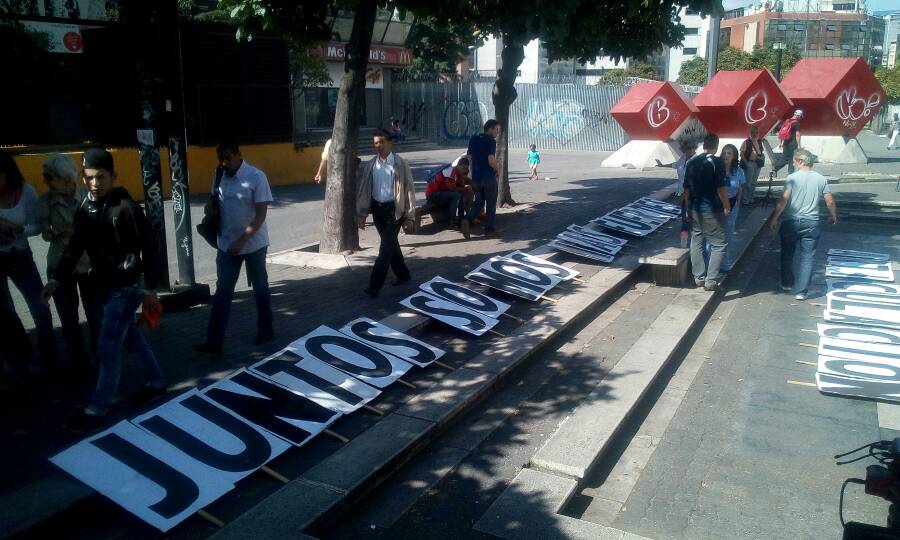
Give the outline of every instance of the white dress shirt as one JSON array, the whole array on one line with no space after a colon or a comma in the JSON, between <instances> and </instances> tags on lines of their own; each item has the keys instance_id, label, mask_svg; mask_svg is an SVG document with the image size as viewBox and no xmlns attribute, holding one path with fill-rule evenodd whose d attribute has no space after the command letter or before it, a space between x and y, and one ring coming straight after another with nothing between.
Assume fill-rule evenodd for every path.
<instances>
[{"instance_id":1,"label":"white dress shirt","mask_svg":"<svg viewBox=\"0 0 900 540\"><path fill-rule=\"evenodd\" d=\"M391 152L384 160L376 156L376 161L372 171L372 198L378 202L385 203L394 201L393 184L393 178L395 162L395 156Z\"/></svg>"},{"instance_id":2,"label":"white dress shirt","mask_svg":"<svg viewBox=\"0 0 900 540\"><path fill-rule=\"evenodd\" d=\"M266 175L262 171L243 161L234 176L223 175L217 194L220 200L221 222L221 232L218 238L218 249L225 252L233 242L242 236L247 226L255 219L256 213L255 204L274 201ZM254 235L248 240L239 254L242 255L254 252L270 244L265 221Z\"/></svg>"}]
</instances>

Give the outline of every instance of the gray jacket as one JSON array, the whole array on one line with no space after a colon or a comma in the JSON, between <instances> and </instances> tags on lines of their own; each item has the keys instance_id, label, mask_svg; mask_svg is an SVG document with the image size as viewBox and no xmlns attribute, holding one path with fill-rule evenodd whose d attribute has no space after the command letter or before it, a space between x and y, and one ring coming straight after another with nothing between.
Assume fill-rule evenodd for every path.
<instances>
[{"instance_id":1,"label":"gray jacket","mask_svg":"<svg viewBox=\"0 0 900 540\"><path fill-rule=\"evenodd\" d=\"M415 191L412 174L408 162L395 153L394 155L395 161L393 178L394 182L395 217L398 221L405 218L411 220L415 207ZM372 197L372 176L377 157L373 157L365 166L359 181L357 197L357 216L364 219L369 213Z\"/></svg>"}]
</instances>

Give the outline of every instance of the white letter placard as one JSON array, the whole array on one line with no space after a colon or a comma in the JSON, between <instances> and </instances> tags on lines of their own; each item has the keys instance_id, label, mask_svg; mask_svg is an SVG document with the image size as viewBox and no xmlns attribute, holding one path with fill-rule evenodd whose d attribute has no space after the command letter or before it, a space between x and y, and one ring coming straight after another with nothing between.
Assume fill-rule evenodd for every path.
<instances>
[{"instance_id":1,"label":"white letter placard","mask_svg":"<svg viewBox=\"0 0 900 540\"><path fill-rule=\"evenodd\" d=\"M368 318L362 317L348 323L340 329L342 333L362 341L420 367L426 367L443 356L445 352L427 343L400 332L380 323Z\"/></svg>"},{"instance_id":2,"label":"white letter placard","mask_svg":"<svg viewBox=\"0 0 900 540\"><path fill-rule=\"evenodd\" d=\"M848 291L835 291L827 293L827 310L848 315L886 321L896 324L900 323L900 295L894 295Z\"/></svg>"},{"instance_id":3,"label":"white letter placard","mask_svg":"<svg viewBox=\"0 0 900 540\"><path fill-rule=\"evenodd\" d=\"M132 423L169 443L194 459L216 470L216 474L229 483L235 483L264 465L290 448L289 444L283 440L235 415L204 396L195 388L132 420Z\"/></svg>"},{"instance_id":4,"label":"white letter placard","mask_svg":"<svg viewBox=\"0 0 900 540\"><path fill-rule=\"evenodd\" d=\"M849 258L863 259L871 261L886 262L890 260L890 258L888 254L881 253L867 252L853 250L833 249L829 249L827 253L830 256Z\"/></svg>"},{"instance_id":5,"label":"white letter placard","mask_svg":"<svg viewBox=\"0 0 900 540\"><path fill-rule=\"evenodd\" d=\"M681 214L681 208L680 206L647 197L643 197L632 204L638 204L666 214L673 218L679 217Z\"/></svg>"},{"instance_id":6,"label":"white letter placard","mask_svg":"<svg viewBox=\"0 0 900 540\"><path fill-rule=\"evenodd\" d=\"M431 280L420 285L420 289L434 296L462 306L478 312L489 317L497 319L510 308L510 305L473 290L451 282L439 276L437 276Z\"/></svg>"},{"instance_id":7,"label":"white letter placard","mask_svg":"<svg viewBox=\"0 0 900 540\"><path fill-rule=\"evenodd\" d=\"M824 312L824 317L826 321L838 324L853 325L871 327L878 327L890 329L896 329L900 330L900 323L896 323L884 320L852 315L842 312L838 312L826 309Z\"/></svg>"},{"instance_id":8,"label":"white letter placard","mask_svg":"<svg viewBox=\"0 0 900 540\"><path fill-rule=\"evenodd\" d=\"M611 247L615 247L622 248L628 241L590 228L572 224L565 229L572 233L589 237L600 242L607 244Z\"/></svg>"},{"instance_id":9,"label":"white letter placard","mask_svg":"<svg viewBox=\"0 0 900 540\"><path fill-rule=\"evenodd\" d=\"M283 350L253 365L249 369L255 374L280 385L297 394L304 396L326 408L348 414L365 405L380 394L379 390L319 360L312 358L305 358L290 349Z\"/></svg>"},{"instance_id":10,"label":"white letter placard","mask_svg":"<svg viewBox=\"0 0 900 540\"><path fill-rule=\"evenodd\" d=\"M126 421L122 421L106 431L83 440L49 459L56 465L149 524L165 532L232 489L233 485L216 470L193 459L161 439Z\"/></svg>"},{"instance_id":11,"label":"white letter placard","mask_svg":"<svg viewBox=\"0 0 900 540\"><path fill-rule=\"evenodd\" d=\"M596 251L579 244L573 243L557 238L549 242L549 246L554 248L560 251L605 263L609 263L614 259L614 255L611 255L605 252Z\"/></svg>"},{"instance_id":12,"label":"white letter placard","mask_svg":"<svg viewBox=\"0 0 900 540\"><path fill-rule=\"evenodd\" d=\"M861 259L835 257L829 256L827 260L827 264L833 266L853 268L858 268L885 271L892 269L889 262L872 261Z\"/></svg>"},{"instance_id":13,"label":"white letter placard","mask_svg":"<svg viewBox=\"0 0 900 540\"><path fill-rule=\"evenodd\" d=\"M900 294L900 286L891 283L883 282L877 282L853 279L827 279L827 284L828 292L842 290L861 292L871 292L885 294Z\"/></svg>"},{"instance_id":14,"label":"white letter placard","mask_svg":"<svg viewBox=\"0 0 900 540\"><path fill-rule=\"evenodd\" d=\"M828 324L818 323L817 328L820 337L825 337L844 340L858 341L869 343L876 343L900 345L900 330L893 330L884 328L835 324Z\"/></svg>"},{"instance_id":15,"label":"white letter placard","mask_svg":"<svg viewBox=\"0 0 900 540\"><path fill-rule=\"evenodd\" d=\"M656 227L633 219L616 217L611 213L591 221L608 229L619 231L628 234L642 237L654 231Z\"/></svg>"},{"instance_id":16,"label":"white letter placard","mask_svg":"<svg viewBox=\"0 0 900 540\"><path fill-rule=\"evenodd\" d=\"M504 257L514 261L533 268L546 274L554 275L567 282L581 274L577 271L565 266L550 262L542 258L538 257L519 251L515 251Z\"/></svg>"},{"instance_id":17,"label":"white letter placard","mask_svg":"<svg viewBox=\"0 0 900 540\"><path fill-rule=\"evenodd\" d=\"M900 363L880 360L866 361L845 358L841 358L818 355L818 374L859 379L860 384L867 382L888 382L895 383L900 382Z\"/></svg>"},{"instance_id":18,"label":"white letter placard","mask_svg":"<svg viewBox=\"0 0 900 540\"><path fill-rule=\"evenodd\" d=\"M570 244L576 246L580 246L589 250L607 254L613 256L619 252L621 248L617 246L611 246L602 242L594 240L591 237L567 231L558 234L556 239Z\"/></svg>"},{"instance_id":19,"label":"white letter placard","mask_svg":"<svg viewBox=\"0 0 900 540\"><path fill-rule=\"evenodd\" d=\"M453 327L475 335L480 336L498 324L498 320L462 306L433 296L427 293L420 291L399 302L403 305L447 324Z\"/></svg>"},{"instance_id":20,"label":"white letter placard","mask_svg":"<svg viewBox=\"0 0 900 540\"><path fill-rule=\"evenodd\" d=\"M841 278L857 278L880 281L894 282L894 276L890 267L887 264L880 268L876 269L836 266L830 265L826 266L826 277Z\"/></svg>"},{"instance_id":21,"label":"white letter placard","mask_svg":"<svg viewBox=\"0 0 900 540\"><path fill-rule=\"evenodd\" d=\"M241 369L230 376L204 389L203 393L212 400L252 423L259 426L297 446L302 446L340 417L340 413L324 407L306 397L297 394L279 385L255 375L245 369Z\"/></svg>"},{"instance_id":22,"label":"white letter placard","mask_svg":"<svg viewBox=\"0 0 900 540\"><path fill-rule=\"evenodd\" d=\"M322 325L315 330L291 343L288 347L299 352L301 356L307 356L318 359L361 380L378 388L383 388L391 384L411 369L412 364L361 341L352 338L326 326Z\"/></svg>"},{"instance_id":23,"label":"white letter placard","mask_svg":"<svg viewBox=\"0 0 900 540\"><path fill-rule=\"evenodd\" d=\"M839 376L816 372L817 387L821 392L834 394L891 401L900 401L900 382L863 379L846 376Z\"/></svg>"},{"instance_id":24,"label":"white letter placard","mask_svg":"<svg viewBox=\"0 0 900 540\"><path fill-rule=\"evenodd\" d=\"M466 279L517 296L530 300L537 300L550 289L562 281L560 277L543 272L533 267L501 257L493 257L466 275Z\"/></svg>"},{"instance_id":25,"label":"white letter placard","mask_svg":"<svg viewBox=\"0 0 900 540\"><path fill-rule=\"evenodd\" d=\"M900 346L888 344L863 342L822 337L819 342L818 350L820 355L864 361L891 361L900 366Z\"/></svg>"}]
</instances>

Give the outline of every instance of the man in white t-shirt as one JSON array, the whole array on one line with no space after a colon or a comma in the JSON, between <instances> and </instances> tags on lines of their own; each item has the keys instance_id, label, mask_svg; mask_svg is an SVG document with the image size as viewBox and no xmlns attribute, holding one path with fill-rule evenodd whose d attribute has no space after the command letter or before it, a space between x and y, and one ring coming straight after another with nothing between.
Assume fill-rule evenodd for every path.
<instances>
[{"instance_id":1,"label":"man in white t-shirt","mask_svg":"<svg viewBox=\"0 0 900 540\"><path fill-rule=\"evenodd\" d=\"M782 198L778 202L772 216L770 228L775 232L779 231L779 218L784 217L780 226L781 252L781 290L794 292L796 300L806 300L812 273L813 260L820 234L819 213L819 200L824 197L829 213L829 223L837 224L836 204L824 176L811 170L816 157L806 149L798 148L793 155L793 160L796 171L787 177ZM798 272L795 277L793 270L793 256L799 246Z\"/></svg>"},{"instance_id":2,"label":"man in white t-shirt","mask_svg":"<svg viewBox=\"0 0 900 540\"><path fill-rule=\"evenodd\" d=\"M217 284L208 326L206 342L193 347L199 352L221 355L235 286L239 277L242 264L246 264L247 275L254 291L257 310L257 334L253 344L258 345L274 340L271 300L265 263L269 241L266 220L268 204L274 200L266 175L260 170L245 162L236 144L221 144L216 148L222 177L218 182L214 180L212 195L218 198L221 219L216 260Z\"/></svg>"}]
</instances>

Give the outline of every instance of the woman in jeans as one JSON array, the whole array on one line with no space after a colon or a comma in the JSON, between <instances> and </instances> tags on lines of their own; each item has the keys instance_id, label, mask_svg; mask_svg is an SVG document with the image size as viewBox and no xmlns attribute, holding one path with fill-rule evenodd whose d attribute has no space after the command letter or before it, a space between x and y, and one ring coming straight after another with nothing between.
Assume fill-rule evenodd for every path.
<instances>
[{"instance_id":1,"label":"woman in jeans","mask_svg":"<svg viewBox=\"0 0 900 540\"><path fill-rule=\"evenodd\" d=\"M41 302L40 295L43 285L28 242L28 237L38 235L40 231L37 209L38 198L34 188L26 183L12 155L6 152L0 152L0 300L7 312L16 313L8 282L12 281L25 299L37 329L38 349L42 365L46 369L56 365L56 354L52 320L49 308ZM23 375L27 375L27 366L14 366Z\"/></svg>"},{"instance_id":2,"label":"woman in jeans","mask_svg":"<svg viewBox=\"0 0 900 540\"><path fill-rule=\"evenodd\" d=\"M727 185L726 189L732 212L726 217L726 248L725 255L720 270L727 272L731 270L734 262L734 253L735 249L734 242L735 231L744 187L746 183L744 172L738 165L738 150L733 144L727 144L723 148L720 156L724 162Z\"/></svg>"},{"instance_id":3,"label":"woman in jeans","mask_svg":"<svg viewBox=\"0 0 900 540\"><path fill-rule=\"evenodd\" d=\"M86 254L81 256L72 274L65 276L55 274L56 267L74 231L74 219L77 211L87 194L87 188L76 184L77 172L75 163L70 157L60 154L52 154L43 164L43 177L49 189L39 200L39 214L42 238L50 243L47 258L47 278L60 281L53 298L60 320L68 354L73 367L83 375L89 374L91 362L85 351L79 320L79 292L89 327L92 350L96 351L101 315L89 279L90 263Z\"/></svg>"}]
</instances>

